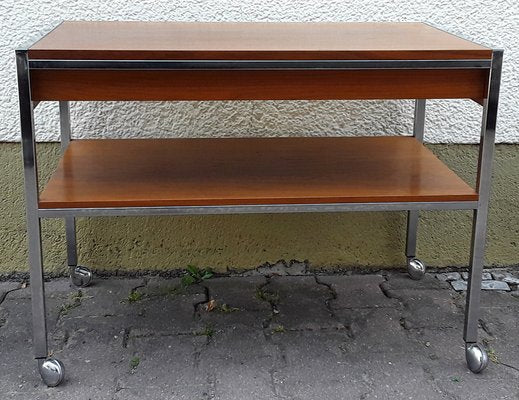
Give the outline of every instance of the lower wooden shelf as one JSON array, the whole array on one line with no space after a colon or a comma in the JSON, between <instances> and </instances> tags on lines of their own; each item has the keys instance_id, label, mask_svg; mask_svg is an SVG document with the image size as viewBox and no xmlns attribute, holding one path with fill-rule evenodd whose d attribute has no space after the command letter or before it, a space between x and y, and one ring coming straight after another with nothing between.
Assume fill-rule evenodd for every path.
<instances>
[{"instance_id":1,"label":"lower wooden shelf","mask_svg":"<svg viewBox=\"0 0 519 400\"><path fill-rule=\"evenodd\" d=\"M40 197L39 208L80 208L275 204L365 203L378 202L428 202L473 201L478 199L477 193L426 148L412 137L377 137L327 138L276 138L83 140L72 141Z\"/></svg>"}]
</instances>

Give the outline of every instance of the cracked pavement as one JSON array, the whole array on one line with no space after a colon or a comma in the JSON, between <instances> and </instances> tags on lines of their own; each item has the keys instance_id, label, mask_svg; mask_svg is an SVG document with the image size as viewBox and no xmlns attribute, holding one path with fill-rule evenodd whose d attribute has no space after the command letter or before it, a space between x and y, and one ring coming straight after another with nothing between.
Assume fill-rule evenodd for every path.
<instances>
[{"instance_id":1,"label":"cracked pavement","mask_svg":"<svg viewBox=\"0 0 519 400\"><path fill-rule=\"evenodd\" d=\"M97 279L91 287L80 289L71 287L67 279L55 279L46 283L49 343L53 356L66 363L66 381L58 388L47 388L42 384L32 358L30 290L19 282L0 282L0 391L2 399L295 399L519 399L518 292L482 291L480 338L487 348L492 362L482 374L474 375L466 368L462 341L464 296L430 274L420 281L412 281L403 273L327 275L310 273L296 264L237 276L212 278L183 289L178 278L167 279L158 277Z\"/></svg>"}]
</instances>

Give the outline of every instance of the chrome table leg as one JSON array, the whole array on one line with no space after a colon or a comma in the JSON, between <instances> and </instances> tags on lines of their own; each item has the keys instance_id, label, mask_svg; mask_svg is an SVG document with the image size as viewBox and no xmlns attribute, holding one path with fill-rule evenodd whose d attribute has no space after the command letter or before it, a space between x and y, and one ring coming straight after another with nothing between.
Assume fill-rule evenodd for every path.
<instances>
[{"instance_id":1,"label":"chrome table leg","mask_svg":"<svg viewBox=\"0 0 519 400\"><path fill-rule=\"evenodd\" d=\"M82 287L88 286L92 280L92 273L89 268L78 265L76 230L76 224L75 217L71 216L65 218L65 223L67 250L67 264L69 268L71 281L75 286ZM68 146L71 140L71 134L70 109L68 101L59 101L61 143L62 154L64 153Z\"/></svg>"},{"instance_id":2,"label":"chrome table leg","mask_svg":"<svg viewBox=\"0 0 519 400\"><path fill-rule=\"evenodd\" d=\"M410 277L416 280L420 279L424 276L426 268L424 264L416 257L416 253L417 233L419 213L416 209L412 211L408 211L407 220L406 251L407 265L407 269ZM413 135L418 141L423 142L425 119L425 115L426 99L416 99L415 104L414 122L413 131Z\"/></svg>"},{"instance_id":3,"label":"chrome table leg","mask_svg":"<svg viewBox=\"0 0 519 400\"><path fill-rule=\"evenodd\" d=\"M33 104L31 100L30 79L27 50L18 50L16 54L19 95L21 129L22 137L22 148L24 167L25 191L27 226L28 248L28 258L30 270L30 279L34 354L37 361L37 365L43 380L49 386L56 386L64 379L64 365L59 361L48 357L46 317L41 236L41 223L38 213L38 177L34 130Z\"/></svg>"},{"instance_id":4,"label":"chrome table leg","mask_svg":"<svg viewBox=\"0 0 519 400\"><path fill-rule=\"evenodd\" d=\"M480 298L487 224L488 209L490 193L496 122L503 52L502 50L494 50L493 52L487 99L484 104L479 152L478 171L476 187L479 195L478 208L474 211L471 249L470 270L466 302L464 336L466 347L466 358L469 369L475 373L481 372L488 363L488 357L484 349L477 344L478 332Z\"/></svg>"}]
</instances>

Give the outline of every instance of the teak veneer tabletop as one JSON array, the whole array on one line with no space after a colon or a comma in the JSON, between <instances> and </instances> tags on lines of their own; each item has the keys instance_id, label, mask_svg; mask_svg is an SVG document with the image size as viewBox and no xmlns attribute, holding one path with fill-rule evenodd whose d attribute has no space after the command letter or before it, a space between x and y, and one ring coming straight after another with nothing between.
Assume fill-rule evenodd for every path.
<instances>
[{"instance_id":1,"label":"teak veneer tabletop","mask_svg":"<svg viewBox=\"0 0 519 400\"><path fill-rule=\"evenodd\" d=\"M96 22L81 21L77 22L64 22L29 48L29 58L34 59L97 59L104 60L127 59L151 59L162 60L185 59L294 60L336 59L341 60L369 59L373 60L430 59L491 59L490 49L422 23L231 23L127 22L114 21Z\"/></svg>"},{"instance_id":2,"label":"teak veneer tabletop","mask_svg":"<svg viewBox=\"0 0 519 400\"><path fill-rule=\"evenodd\" d=\"M83 140L71 142L59 166L41 195L39 204L40 208L174 206L341 203L362 202L466 201L477 200L478 194L446 166L429 150L412 137L331 137L325 138L264 138Z\"/></svg>"}]
</instances>

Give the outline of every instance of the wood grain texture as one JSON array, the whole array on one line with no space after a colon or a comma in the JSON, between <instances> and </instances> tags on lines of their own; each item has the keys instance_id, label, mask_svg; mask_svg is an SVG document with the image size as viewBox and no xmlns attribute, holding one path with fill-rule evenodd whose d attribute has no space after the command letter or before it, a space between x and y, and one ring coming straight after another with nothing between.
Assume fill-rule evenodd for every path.
<instances>
[{"instance_id":1,"label":"wood grain texture","mask_svg":"<svg viewBox=\"0 0 519 400\"><path fill-rule=\"evenodd\" d=\"M349 138L260 138L204 139L96 140L73 141L40 197L39 206L44 208L209 205L384 202L449 201L478 200L476 192L451 171L424 146L411 137L395 137Z\"/></svg>"},{"instance_id":2,"label":"wood grain texture","mask_svg":"<svg viewBox=\"0 0 519 400\"><path fill-rule=\"evenodd\" d=\"M469 70L348 70L288 71L284 70L268 71L235 70L231 71L214 70L210 71L193 70L173 71L51 70L31 70L32 99L37 101L52 100L242 100L298 100L355 99L476 98L485 98L487 93L488 70L471 69Z\"/></svg>"},{"instance_id":3,"label":"wood grain texture","mask_svg":"<svg viewBox=\"0 0 519 400\"><path fill-rule=\"evenodd\" d=\"M32 59L229 59L251 60L256 59L288 60L303 59L344 59L491 59L490 49L463 39L422 23L188 23L166 22L84 22L64 22L31 47L28 55Z\"/></svg>"}]
</instances>

